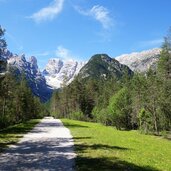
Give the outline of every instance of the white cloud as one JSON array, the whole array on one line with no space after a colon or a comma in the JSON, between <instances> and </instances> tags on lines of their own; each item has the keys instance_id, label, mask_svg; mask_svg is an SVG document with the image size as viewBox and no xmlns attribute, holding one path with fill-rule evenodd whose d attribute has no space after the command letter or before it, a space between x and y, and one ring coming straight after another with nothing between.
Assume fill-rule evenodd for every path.
<instances>
[{"instance_id":1,"label":"white cloud","mask_svg":"<svg viewBox=\"0 0 171 171\"><path fill-rule=\"evenodd\" d=\"M58 46L56 52L55 53L57 57L64 59L73 59L74 58L71 52L69 52L71 51L67 49L62 46Z\"/></svg>"},{"instance_id":2,"label":"white cloud","mask_svg":"<svg viewBox=\"0 0 171 171\"><path fill-rule=\"evenodd\" d=\"M109 29L112 25L113 27L113 21L111 17L110 18L110 13L108 9L104 7L99 5L96 5L92 7L92 8L88 10L84 10L77 6L75 8L79 13L86 16L90 16L92 17L101 23L104 29Z\"/></svg>"},{"instance_id":3,"label":"white cloud","mask_svg":"<svg viewBox=\"0 0 171 171\"><path fill-rule=\"evenodd\" d=\"M43 21L52 20L61 12L63 8L64 0L54 0L50 5L41 9L37 12L35 13L31 16L28 18L32 18L35 22L39 23Z\"/></svg>"}]
</instances>

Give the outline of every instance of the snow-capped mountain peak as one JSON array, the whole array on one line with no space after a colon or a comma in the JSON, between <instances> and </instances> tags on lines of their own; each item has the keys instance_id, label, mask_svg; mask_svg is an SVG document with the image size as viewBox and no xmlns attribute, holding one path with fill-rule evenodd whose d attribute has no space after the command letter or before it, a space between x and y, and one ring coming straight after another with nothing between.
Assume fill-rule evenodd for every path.
<instances>
[{"instance_id":1,"label":"snow-capped mountain peak","mask_svg":"<svg viewBox=\"0 0 171 171\"><path fill-rule=\"evenodd\" d=\"M79 62L72 59L66 60L62 60L58 58L53 58L49 60L48 63L45 68L43 72L44 75L46 79L47 84L53 88L55 89L60 88L63 83L69 84L74 78L78 73L85 63L83 62Z\"/></svg>"},{"instance_id":2,"label":"snow-capped mountain peak","mask_svg":"<svg viewBox=\"0 0 171 171\"><path fill-rule=\"evenodd\" d=\"M36 57L32 56L29 58L29 62L31 66L32 67L33 67L37 69L38 69L37 61Z\"/></svg>"},{"instance_id":3,"label":"snow-capped mountain peak","mask_svg":"<svg viewBox=\"0 0 171 171\"><path fill-rule=\"evenodd\" d=\"M28 81L30 87L35 95L39 96L44 101L51 97L50 96L53 88L54 89L60 88L63 85L67 85L72 82L75 76L79 74L80 70L87 62L81 62L71 59L67 60L63 60L58 58L53 58L49 60L44 70L43 71L43 75L40 71L37 64L37 60L36 57L32 56L27 61L24 54L20 55L16 55L11 53L8 49L6 49L3 55L4 59L8 61L9 66L16 68L16 72L21 75L24 71L24 73ZM118 60L121 64L124 64L128 66L134 71L138 71L143 72L147 70L151 65L156 66L156 64L159 58L161 49L153 49L149 50L140 52L135 52L130 54L126 54L119 56L114 59ZM103 62L109 62L113 60L104 56L106 55L102 55L101 54L101 58ZM94 72L91 73L94 74Z\"/></svg>"},{"instance_id":4,"label":"snow-capped mountain peak","mask_svg":"<svg viewBox=\"0 0 171 171\"><path fill-rule=\"evenodd\" d=\"M49 74L51 75L54 74L58 74L63 66L63 61L59 59L55 58L51 58L53 59L49 59L48 64L46 66L44 71L42 72L46 75L50 75Z\"/></svg>"}]
</instances>

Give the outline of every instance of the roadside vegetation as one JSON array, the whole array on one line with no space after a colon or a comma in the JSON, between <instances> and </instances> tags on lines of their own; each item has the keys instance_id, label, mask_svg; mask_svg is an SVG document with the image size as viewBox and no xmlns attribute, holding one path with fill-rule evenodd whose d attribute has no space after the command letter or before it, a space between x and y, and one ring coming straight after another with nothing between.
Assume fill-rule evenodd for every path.
<instances>
[{"instance_id":1,"label":"roadside vegetation","mask_svg":"<svg viewBox=\"0 0 171 171\"><path fill-rule=\"evenodd\" d=\"M24 75L17 75L17 74L15 70L16 69L8 68L6 59L3 58L3 53L5 50L7 46L4 36L5 30L1 28L1 25L0 28L0 130L9 126L12 125L27 121L34 118L41 118L45 115L47 114L47 110L46 110L44 105L41 103L39 98L34 96L31 90L28 86L26 79Z\"/></svg>"},{"instance_id":2,"label":"roadside vegetation","mask_svg":"<svg viewBox=\"0 0 171 171\"><path fill-rule=\"evenodd\" d=\"M77 154L76 163L76 171L92 171L96 170L101 171L137 171L171 171L171 142L158 136L146 135L139 133L139 131L131 130L133 131L121 131L109 126L103 126L102 124L86 122L64 119L62 119L64 125L70 129L74 139L75 146L75 150Z\"/></svg>"},{"instance_id":3,"label":"roadside vegetation","mask_svg":"<svg viewBox=\"0 0 171 171\"><path fill-rule=\"evenodd\" d=\"M118 79L109 77L98 79L89 78L88 80L83 78L77 77L69 86L65 86L61 91L54 92L51 101L51 111L52 115L58 118L67 118L79 120L84 120L102 123L106 125L115 127L119 130L139 130L145 134L166 135L171 131L171 58L171 29L164 41L160 55L159 61L145 73L134 73L134 75L125 75Z\"/></svg>"},{"instance_id":4,"label":"roadside vegetation","mask_svg":"<svg viewBox=\"0 0 171 171\"><path fill-rule=\"evenodd\" d=\"M39 123L40 121L40 119L32 119L32 120L22 123L7 127L7 128L0 130L0 152L4 151L4 149L5 149L10 145L14 144L19 141L20 138L24 136L23 135L33 129L35 125Z\"/></svg>"}]
</instances>

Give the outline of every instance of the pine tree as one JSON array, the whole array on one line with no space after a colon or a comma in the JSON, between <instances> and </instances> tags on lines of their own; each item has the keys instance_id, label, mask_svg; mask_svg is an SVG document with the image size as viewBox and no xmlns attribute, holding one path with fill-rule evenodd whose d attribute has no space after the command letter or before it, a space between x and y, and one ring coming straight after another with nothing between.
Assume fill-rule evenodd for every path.
<instances>
[{"instance_id":1,"label":"pine tree","mask_svg":"<svg viewBox=\"0 0 171 171\"><path fill-rule=\"evenodd\" d=\"M3 57L3 53L7 46L6 42L4 38L5 31L0 25L0 80L1 82L1 77L4 77L4 73L6 70L7 62Z\"/></svg>"},{"instance_id":2,"label":"pine tree","mask_svg":"<svg viewBox=\"0 0 171 171\"><path fill-rule=\"evenodd\" d=\"M16 91L15 86L16 86L15 81L11 74L9 73L5 75L4 78L0 84L0 98L1 106L0 108L1 112L0 112L1 114L0 119L3 126L8 125L9 122L13 122L13 120L15 121L13 113L14 111L14 107L13 109L14 103L14 99L15 89Z\"/></svg>"},{"instance_id":3,"label":"pine tree","mask_svg":"<svg viewBox=\"0 0 171 171\"><path fill-rule=\"evenodd\" d=\"M158 75L162 83L160 87L160 110L163 115L163 120L162 124L163 129L170 129L171 127L171 88L170 90L171 84L171 27L167 35L164 39L164 42L162 46L162 50L160 56L160 58L158 64Z\"/></svg>"},{"instance_id":4,"label":"pine tree","mask_svg":"<svg viewBox=\"0 0 171 171\"><path fill-rule=\"evenodd\" d=\"M2 28L0 24L0 58L3 54L4 50L7 46L5 39L4 40L5 29Z\"/></svg>"},{"instance_id":5,"label":"pine tree","mask_svg":"<svg viewBox=\"0 0 171 171\"><path fill-rule=\"evenodd\" d=\"M124 128L127 129L131 129L132 126L131 122L131 118L132 108L131 103L132 103L128 89L125 87L121 89L110 99L109 108L108 106L108 111L110 114L112 124L118 129Z\"/></svg>"},{"instance_id":6,"label":"pine tree","mask_svg":"<svg viewBox=\"0 0 171 171\"><path fill-rule=\"evenodd\" d=\"M60 102L61 102L60 92L58 91L54 91L52 95L50 109L51 107L51 115L53 115L53 116L58 118L62 117L61 114L62 112L61 107L62 107Z\"/></svg>"},{"instance_id":7,"label":"pine tree","mask_svg":"<svg viewBox=\"0 0 171 171\"><path fill-rule=\"evenodd\" d=\"M147 94L147 82L146 78L144 74L136 73L135 73L133 78L131 82L131 92L130 92L132 100L132 108L133 110L131 116L132 114L132 124L134 129L135 129L139 126L138 125L140 126L138 119L138 115L141 110L144 109L145 103L146 102L145 98Z\"/></svg>"}]
</instances>

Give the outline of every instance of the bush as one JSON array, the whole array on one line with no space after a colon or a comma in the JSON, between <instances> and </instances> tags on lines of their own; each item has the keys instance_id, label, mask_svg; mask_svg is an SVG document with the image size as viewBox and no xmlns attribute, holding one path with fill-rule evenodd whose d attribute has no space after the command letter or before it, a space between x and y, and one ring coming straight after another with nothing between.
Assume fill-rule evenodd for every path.
<instances>
[{"instance_id":1,"label":"bush","mask_svg":"<svg viewBox=\"0 0 171 171\"><path fill-rule=\"evenodd\" d=\"M146 134L147 134L152 131L152 123L151 125L152 122L151 117L151 113L150 113L143 108L142 108L139 113L138 115L139 123L139 129Z\"/></svg>"},{"instance_id":2,"label":"bush","mask_svg":"<svg viewBox=\"0 0 171 171\"><path fill-rule=\"evenodd\" d=\"M110 119L110 115L108 109L107 108L101 109L101 110L96 107L95 107L92 112L93 120L93 121L103 123L101 124L107 125L111 125Z\"/></svg>"},{"instance_id":3,"label":"bush","mask_svg":"<svg viewBox=\"0 0 171 171\"><path fill-rule=\"evenodd\" d=\"M122 128L126 129L130 129L132 128L131 119L131 115L132 111L130 95L127 88L123 88L117 92L110 100L109 107L108 105L108 110L110 114L110 120L113 126L116 126L117 129L122 129Z\"/></svg>"},{"instance_id":4,"label":"bush","mask_svg":"<svg viewBox=\"0 0 171 171\"><path fill-rule=\"evenodd\" d=\"M84 112L79 111L76 111L72 112L69 116L70 119L79 120L86 120L86 118L83 113Z\"/></svg>"}]
</instances>

